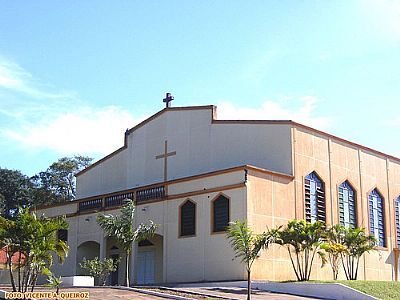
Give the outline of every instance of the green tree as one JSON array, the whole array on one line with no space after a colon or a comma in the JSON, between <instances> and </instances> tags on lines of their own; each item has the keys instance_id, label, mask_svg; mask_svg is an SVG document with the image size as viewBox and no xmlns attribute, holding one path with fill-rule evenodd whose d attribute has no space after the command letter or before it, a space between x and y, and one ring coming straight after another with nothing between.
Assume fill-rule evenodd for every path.
<instances>
[{"instance_id":1,"label":"green tree","mask_svg":"<svg viewBox=\"0 0 400 300\"><path fill-rule=\"evenodd\" d=\"M35 188L34 192L32 196L36 205L41 204L46 204L74 200L76 195L76 187L75 174L81 170L87 167L91 164L92 158L77 155L73 157L64 157L51 164L48 169L32 177L31 180Z\"/></svg>"},{"instance_id":2,"label":"green tree","mask_svg":"<svg viewBox=\"0 0 400 300\"><path fill-rule=\"evenodd\" d=\"M0 216L0 247L5 247L7 252L7 263L9 267L11 282L14 291L18 290L20 292L26 292L30 285L32 292L35 287L39 275L48 273L53 263L53 256L58 257L61 263L68 253L68 245L63 241L58 240L57 236L58 230L67 229L68 225L64 217L52 218L38 218L36 214L31 212L26 208L24 209L20 208L12 221ZM12 256L17 254L18 260L17 265L13 267ZM17 279L14 279L13 270L17 270Z\"/></svg>"},{"instance_id":3,"label":"green tree","mask_svg":"<svg viewBox=\"0 0 400 300\"><path fill-rule=\"evenodd\" d=\"M332 269L333 277L334 280L337 280L341 261L341 254L345 252L347 248L343 244L343 239L346 233L346 228L339 224L337 224L327 229L325 235L326 241L320 246L328 255L328 260Z\"/></svg>"},{"instance_id":4,"label":"green tree","mask_svg":"<svg viewBox=\"0 0 400 300\"><path fill-rule=\"evenodd\" d=\"M48 282L46 285L46 286L57 289L56 290L56 293L58 296L59 292L60 286L62 283L61 276L58 277L53 274L54 273L48 272L44 272L43 274L48 276L47 280Z\"/></svg>"},{"instance_id":5,"label":"green tree","mask_svg":"<svg viewBox=\"0 0 400 300\"><path fill-rule=\"evenodd\" d=\"M130 199L126 199L124 206L121 208L121 212L118 216L101 214L97 216L97 221L100 226L105 232L108 237L114 237L119 245L121 246L125 253L126 257L126 272L125 276L126 282L126 286L129 286L130 282L129 277L129 270L130 256L133 243L141 241L152 237L157 229L157 225L150 221L149 224L141 224L136 228L134 228L135 212L135 205L134 201Z\"/></svg>"},{"instance_id":6,"label":"green tree","mask_svg":"<svg viewBox=\"0 0 400 300\"><path fill-rule=\"evenodd\" d=\"M326 262L324 250L322 251L321 246L324 241L325 224L323 222L317 221L313 223L306 222L305 220L292 220L283 228L274 229L274 235L277 237L275 242L287 248L294 272L298 281L309 281L313 263L316 255L320 256L323 264Z\"/></svg>"},{"instance_id":7,"label":"green tree","mask_svg":"<svg viewBox=\"0 0 400 300\"><path fill-rule=\"evenodd\" d=\"M0 168L0 214L7 218L11 218L16 212L19 207L28 207L30 204L29 189L30 191L30 182L28 177L24 175L19 171Z\"/></svg>"},{"instance_id":8,"label":"green tree","mask_svg":"<svg viewBox=\"0 0 400 300\"><path fill-rule=\"evenodd\" d=\"M347 280L357 280L358 274L359 263L361 256L373 250L376 245L376 238L372 235L365 233L364 229L358 228L347 228L343 237L343 241L342 242L345 248L345 251L341 252L341 256L344 270Z\"/></svg>"},{"instance_id":9,"label":"green tree","mask_svg":"<svg viewBox=\"0 0 400 300\"><path fill-rule=\"evenodd\" d=\"M268 233L254 234L252 230L248 227L246 222L237 221L235 222L231 222L227 229L227 236L235 253L235 257L241 258L241 262L245 264L247 273L247 299L249 300L251 297L251 269L254 262L260 254L261 250L268 248L273 241L273 237Z\"/></svg>"},{"instance_id":10,"label":"green tree","mask_svg":"<svg viewBox=\"0 0 400 300\"><path fill-rule=\"evenodd\" d=\"M106 258L102 261L100 261L98 257L96 257L92 260L86 260L86 258L83 259L82 263L80 263L81 268L87 270L87 271L91 277L92 276L96 279L98 280L99 284L103 285L104 287L106 284L107 278L110 273L111 272L115 272L117 269L117 265L118 267L119 260L114 261L112 258Z\"/></svg>"}]
</instances>

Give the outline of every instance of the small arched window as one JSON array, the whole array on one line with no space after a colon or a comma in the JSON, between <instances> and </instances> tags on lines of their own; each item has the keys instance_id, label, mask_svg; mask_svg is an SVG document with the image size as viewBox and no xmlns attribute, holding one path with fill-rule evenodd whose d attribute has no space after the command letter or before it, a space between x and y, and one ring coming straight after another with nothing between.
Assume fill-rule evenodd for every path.
<instances>
[{"instance_id":1,"label":"small arched window","mask_svg":"<svg viewBox=\"0 0 400 300\"><path fill-rule=\"evenodd\" d=\"M310 222L321 221L326 222L326 212L325 197L324 184L322 180L318 176L314 171L305 177L304 187L305 189L305 213L306 221Z\"/></svg>"},{"instance_id":2,"label":"small arched window","mask_svg":"<svg viewBox=\"0 0 400 300\"><path fill-rule=\"evenodd\" d=\"M397 247L400 248L400 195L395 201L395 213L396 229L396 233Z\"/></svg>"},{"instance_id":3,"label":"small arched window","mask_svg":"<svg viewBox=\"0 0 400 300\"><path fill-rule=\"evenodd\" d=\"M383 203L383 198L377 190L376 188L370 192L369 197L369 207L370 229L370 234L374 236L377 240L379 246L385 247L385 237L384 226Z\"/></svg>"},{"instance_id":4,"label":"small arched window","mask_svg":"<svg viewBox=\"0 0 400 300\"><path fill-rule=\"evenodd\" d=\"M338 189L339 207L339 217L341 225L347 228L351 227L352 228L356 228L357 224L356 225L356 220L355 191L347 180L340 185Z\"/></svg>"},{"instance_id":5,"label":"small arched window","mask_svg":"<svg viewBox=\"0 0 400 300\"><path fill-rule=\"evenodd\" d=\"M196 234L196 204L190 200L188 200L180 206L180 236L192 236Z\"/></svg>"},{"instance_id":6,"label":"small arched window","mask_svg":"<svg viewBox=\"0 0 400 300\"><path fill-rule=\"evenodd\" d=\"M229 224L230 220L230 207L229 198L228 198L223 195L219 195L212 203L212 213L213 211L212 230L214 232L224 232Z\"/></svg>"}]
</instances>

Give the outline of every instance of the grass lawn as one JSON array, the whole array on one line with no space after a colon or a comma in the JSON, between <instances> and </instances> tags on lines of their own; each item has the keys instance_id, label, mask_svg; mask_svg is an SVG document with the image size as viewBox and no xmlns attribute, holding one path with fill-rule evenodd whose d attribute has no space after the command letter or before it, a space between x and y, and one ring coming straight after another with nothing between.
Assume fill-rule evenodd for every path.
<instances>
[{"instance_id":1,"label":"grass lawn","mask_svg":"<svg viewBox=\"0 0 400 300\"><path fill-rule=\"evenodd\" d=\"M400 282L384 281L365 281L359 280L355 281L341 280L336 281L311 281L309 282L322 283L339 283L360 291L367 294L383 300L400 300Z\"/></svg>"},{"instance_id":2,"label":"grass lawn","mask_svg":"<svg viewBox=\"0 0 400 300\"><path fill-rule=\"evenodd\" d=\"M337 282L352 288L373 296L380 299L387 300L400 299L400 282L376 281L363 281L339 281Z\"/></svg>"}]
</instances>

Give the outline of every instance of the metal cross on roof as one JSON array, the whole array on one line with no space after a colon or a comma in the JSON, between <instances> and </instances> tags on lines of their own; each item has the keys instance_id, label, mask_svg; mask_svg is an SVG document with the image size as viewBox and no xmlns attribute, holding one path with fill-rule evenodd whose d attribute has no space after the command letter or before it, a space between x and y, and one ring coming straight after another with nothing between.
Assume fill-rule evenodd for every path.
<instances>
[{"instance_id":1,"label":"metal cross on roof","mask_svg":"<svg viewBox=\"0 0 400 300\"><path fill-rule=\"evenodd\" d=\"M171 103L170 102L175 99L174 98L171 94L172 93L166 93L166 98L163 99L163 102L166 103L166 108L171 107Z\"/></svg>"}]
</instances>

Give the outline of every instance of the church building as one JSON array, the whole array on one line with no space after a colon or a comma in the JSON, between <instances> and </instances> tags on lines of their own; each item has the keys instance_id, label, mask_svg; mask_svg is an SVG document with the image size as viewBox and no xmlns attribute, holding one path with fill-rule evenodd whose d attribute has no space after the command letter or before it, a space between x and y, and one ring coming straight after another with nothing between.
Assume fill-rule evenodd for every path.
<instances>
[{"instance_id":1,"label":"church building","mask_svg":"<svg viewBox=\"0 0 400 300\"><path fill-rule=\"evenodd\" d=\"M60 235L70 246L69 255L62 266L55 266L56 275L71 276L85 274L79 265L84 257L88 259L109 257L121 259L118 270L110 275L109 284L122 284L124 280L124 255L114 240L106 237L96 221L98 213L117 214L125 198L135 199L137 205L136 224L152 221L159 225L155 237L134 245L131 261L131 283L142 284L237 280L246 280L245 267L234 255L224 230L230 221L246 220L256 233L285 224L291 219L321 220L329 224L339 224L364 228L378 239L377 250L362 257L359 269L359 279L376 280L398 280L398 250L400 243L400 159L304 125L288 120L277 121L265 120L218 120L216 106L170 107L167 101L167 107L125 132L124 145L77 174L77 197L75 201L38 209L38 213L50 217L66 214L70 229ZM268 251L263 251L254 264L252 279L273 280L295 280L287 249L274 244ZM311 276L312 280L332 280L332 272L328 265L321 268L321 261L315 261Z\"/></svg>"}]
</instances>

